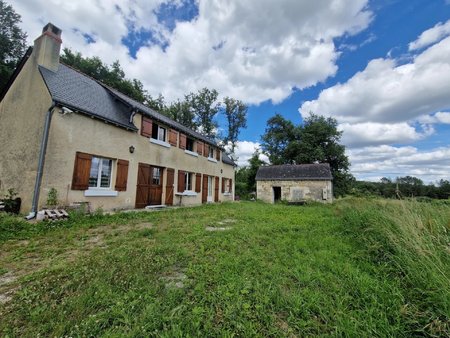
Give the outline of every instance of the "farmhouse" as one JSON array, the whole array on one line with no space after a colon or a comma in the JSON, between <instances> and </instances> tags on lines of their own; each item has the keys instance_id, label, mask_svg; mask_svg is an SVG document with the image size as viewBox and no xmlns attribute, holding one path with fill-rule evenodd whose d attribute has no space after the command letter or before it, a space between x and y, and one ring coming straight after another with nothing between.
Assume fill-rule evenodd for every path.
<instances>
[{"instance_id":1,"label":"farmhouse","mask_svg":"<svg viewBox=\"0 0 450 338\"><path fill-rule=\"evenodd\" d=\"M44 27L42 35L35 40L34 47L29 49L14 73L0 99L0 191L14 188L22 200L21 212L35 212L45 205L50 188L56 189L60 203L66 205L78 202L89 202L92 208L114 209L141 208L150 205L189 205L210 202L230 201L234 199L234 163L215 142L89 77L59 62L61 39L61 30L49 23Z\"/></svg>"},{"instance_id":2,"label":"farmhouse","mask_svg":"<svg viewBox=\"0 0 450 338\"><path fill-rule=\"evenodd\" d=\"M321 164L282 165L263 166L259 168L256 176L257 190L257 198L268 203L274 203L281 200L291 202L303 202L309 200L324 202L332 202L332 177L330 167L326 162Z\"/></svg>"}]
</instances>

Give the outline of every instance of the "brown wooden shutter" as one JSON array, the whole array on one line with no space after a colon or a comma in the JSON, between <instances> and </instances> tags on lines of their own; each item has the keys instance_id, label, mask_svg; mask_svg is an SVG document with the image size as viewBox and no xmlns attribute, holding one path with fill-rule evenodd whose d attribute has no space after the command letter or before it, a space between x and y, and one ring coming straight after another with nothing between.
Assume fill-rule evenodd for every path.
<instances>
[{"instance_id":1,"label":"brown wooden shutter","mask_svg":"<svg viewBox=\"0 0 450 338\"><path fill-rule=\"evenodd\" d=\"M127 185L127 179L128 173L129 161L119 159L117 162L117 170L116 181L115 190L118 191L126 191Z\"/></svg>"},{"instance_id":2,"label":"brown wooden shutter","mask_svg":"<svg viewBox=\"0 0 450 338\"><path fill-rule=\"evenodd\" d=\"M143 116L142 119L141 131L141 135L147 137L151 137L152 133L152 120L148 118Z\"/></svg>"},{"instance_id":3,"label":"brown wooden shutter","mask_svg":"<svg viewBox=\"0 0 450 338\"><path fill-rule=\"evenodd\" d=\"M206 144L205 143L204 151L204 155L205 157L209 157L209 150L210 146Z\"/></svg>"},{"instance_id":4,"label":"brown wooden shutter","mask_svg":"<svg viewBox=\"0 0 450 338\"><path fill-rule=\"evenodd\" d=\"M197 153L202 156L203 154L204 143L199 141L197 141Z\"/></svg>"},{"instance_id":5,"label":"brown wooden shutter","mask_svg":"<svg viewBox=\"0 0 450 338\"><path fill-rule=\"evenodd\" d=\"M220 161L220 149L216 149L216 160L219 161Z\"/></svg>"},{"instance_id":6,"label":"brown wooden shutter","mask_svg":"<svg viewBox=\"0 0 450 338\"><path fill-rule=\"evenodd\" d=\"M207 175L203 175L202 190L202 203L206 203L207 202L208 188L208 177Z\"/></svg>"},{"instance_id":7,"label":"brown wooden shutter","mask_svg":"<svg viewBox=\"0 0 450 338\"><path fill-rule=\"evenodd\" d=\"M89 185L89 178L92 159L92 155L84 153L78 152L77 151L75 159L73 177L71 190L87 190Z\"/></svg>"},{"instance_id":8,"label":"brown wooden shutter","mask_svg":"<svg viewBox=\"0 0 450 338\"><path fill-rule=\"evenodd\" d=\"M196 175L196 179L195 192L199 193L200 191L201 193L201 175L202 177L201 173L197 173Z\"/></svg>"},{"instance_id":9,"label":"brown wooden shutter","mask_svg":"<svg viewBox=\"0 0 450 338\"><path fill-rule=\"evenodd\" d=\"M233 180L231 179L229 179L229 192L232 193L233 191L233 185L232 184Z\"/></svg>"},{"instance_id":10,"label":"brown wooden shutter","mask_svg":"<svg viewBox=\"0 0 450 338\"><path fill-rule=\"evenodd\" d=\"M181 170L178 170L178 192L184 192L185 190L185 172Z\"/></svg>"},{"instance_id":11,"label":"brown wooden shutter","mask_svg":"<svg viewBox=\"0 0 450 338\"><path fill-rule=\"evenodd\" d=\"M222 177L222 193L225 193L225 178Z\"/></svg>"},{"instance_id":12,"label":"brown wooden shutter","mask_svg":"<svg viewBox=\"0 0 450 338\"><path fill-rule=\"evenodd\" d=\"M180 135L179 140L180 138L179 143L179 148L182 149L186 149L186 135L181 133L178 135Z\"/></svg>"},{"instance_id":13,"label":"brown wooden shutter","mask_svg":"<svg viewBox=\"0 0 450 338\"><path fill-rule=\"evenodd\" d=\"M214 201L217 202L219 201L219 177L215 177L215 190Z\"/></svg>"},{"instance_id":14,"label":"brown wooden shutter","mask_svg":"<svg viewBox=\"0 0 450 338\"><path fill-rule=\"evenodd\" d=\"M178 136L177 138L178 133L175 130L171 129L169 131L169 143L173 146L177 146L177 140Z\"/></svg>"}]
</instances>

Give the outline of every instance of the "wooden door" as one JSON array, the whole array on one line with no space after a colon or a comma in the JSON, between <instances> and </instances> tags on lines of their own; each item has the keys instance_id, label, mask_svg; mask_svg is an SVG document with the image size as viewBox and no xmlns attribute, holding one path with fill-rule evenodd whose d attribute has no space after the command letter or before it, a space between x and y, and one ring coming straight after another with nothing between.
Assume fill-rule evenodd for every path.
<instances>
[{"instance_id":1,"label":"wooden door","mask_svg":"<svg viewBox=\"0 0 450 338\"><path fill-rule=\"evenodd\" d=\"M168 205L173 205L174 187L174 174L175 170L171 168L167 168L166 171L167 175L166 184L166 191L165 204Z\"/></svg>"},{"instance_id":2,"label":"wooden door","mask_svg":"<svg viewBox=\"0 0 450 338\"><path fill-rule=\"evenodd\" d=\"M139 163L138 170L138 174L136 194L136 198L135 207L138 208L143 208L149 204L149 194L150 186L151 170L151 166L147 164Z\"/></svg>"},{"instance_id":3,"label":"wooden door","mask_svg":"<svg viewBox=\"0 0 450 338\"><path fill-rule=\"evenodd\" d=\"M163 172L163 168L152 166L151 167L151 177L149 193L149 205L161 205L162 203L162 192Z\"/></svg>"},{"instance_id":4,"label":"wooden door","mask_svg":"<svg viewBox=\"0 0 450 338\"><path fill-rule=\"evenodd\" d=\"M215 177L215 188L214 201L217 202L219 201L219 177Z\"/></svg>"},{"instance_id":5,"label":"wooden door","mask_svg":"<svg viewBox=\"0 0 450 338\"><path fill-rule=\"evenodd\" d=\"M203 175L202 190L202 203L206 203L207 202L208 192L208 177L207 175Z\"/></svg>"}]
</instances>

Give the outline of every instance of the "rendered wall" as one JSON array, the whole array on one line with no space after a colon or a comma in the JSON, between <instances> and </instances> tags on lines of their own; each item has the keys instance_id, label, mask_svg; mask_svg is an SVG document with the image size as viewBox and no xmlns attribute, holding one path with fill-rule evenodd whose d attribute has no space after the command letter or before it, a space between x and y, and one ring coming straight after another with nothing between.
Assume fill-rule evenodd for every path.
<instances>
[{"instance_id":1,"label":"rendered wall","mask_svg":"<svg viewBox=\"0 0 450 338\"><path fill-rule=\"evenodd\" d=\"M194 157L178 147L172 146L168 148L152 143L138 132L132 132L77 113L72 113L63 115L59 112L55 112L52 120L39 205L44 205L50 188L56 188L58 192L58 198L64 204L69 204L75 202L90 202L93 209L102 208L106 210L134 208L135 204L138 166L140 162L152 165L175 169L174 196L174 205L180 205L180 197L176 195L178 179L178 170L204 174L220 177L219 196L220 201L234 201L234 187L233 193L227 196L222 193L221 186L223 177L232 179L234 184L234 168L219 161L215 163L202 156ZM127 190L118 192L118 196L112 197L84 197L84 191L71 190L71 185L74 167L75 155L77 151L114 159L129 160ZM193 196L181 196L181 205L201 204L201 192ZM163 172L163 194L162 199L163 205L165 200L166 172ZM141 114L136 114L134 118L134 125L141 127ZM113 162L112 185L114 189L115 177L115 165ZM132 144L135 148L134 153L130 153L129 148Z\"/></svg>"},{"instance_id":2,"label":"rendered wall","mask_svg":"<svg viewBox=\"0 0 450 338\"><path fill-rule=\"evenodd\" d=\"M310 200L332 203L332 185L331 181L309 181L305 180L297 181L286 181L272 180L270 181L257 181L257 198L268 203L274 203L274 194L273 187L281 187L281 200L292 202L297 202ZM324 200L324 189L326 195Z\"/></svg>"},{"instance_id":3,"label":"rendered wall","mask_svg":"<svg viewBox=\"0 0 450 338\"><path fill-rule=\"evenodd\" d=\"M18 192L18 196L22 199L21 211L25 212L31 210L32 199L36 176L40 146L44 125L45 115L52 103L49 93L38 70L34 55L32 54L17 77L0 104L0 195L4 194L8 189L12 188Z\"/></svg>"}]
</instances>

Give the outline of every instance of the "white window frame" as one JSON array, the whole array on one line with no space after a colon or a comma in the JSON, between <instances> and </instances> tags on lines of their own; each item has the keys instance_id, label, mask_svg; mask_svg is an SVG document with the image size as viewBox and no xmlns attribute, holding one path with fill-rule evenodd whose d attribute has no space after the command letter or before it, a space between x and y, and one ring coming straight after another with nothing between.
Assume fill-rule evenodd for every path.
<instances>
[{"instance_id":1,"label":"white window frame","mask_svg":"<svg viewBox=\"0 0 450 338\"><path fill-rule=\"evenodd\" d=\"M88 189L91 190L111 190L111 189L113 174L114 161L112 159L103 157L96 156L92 156L92 160L95 158L100 160L99 163L99 167L97 177L97 186L95 187L89 186ZM111 161L109 182L109 186L107 187L101 187L101 175L103 167L103 160L107 160ZM92 162L94 161L91 161L91 166L90 171L92 168ZM90 173L89 176L90 178Z\"/></svg>"},{"instance_id":2,"label":"white window frame","mask_svg":"<svg viewBox=\"0 0 450 338\"><path fill-rule=\"evenodd\" d=\"M209 147L209 149L208 158L215 159L214 154L214 149L213 147Z\"/></svg>"},{"instance_id":3,"label":"white window frame","mask_svg":"<svg viewBox=\"0 0 450 338\"><path fill-rule=\"evenodd\" d=\"M190 172L185 172L185 192L189 192L193 191L193 178L194 174ZM189 186L190 184L190 188L189 190Z\"/></svg>"},{"instance_id":4,"label":"white window frame","mask_svg":"<svg viewBox=\"0 0 450 338\"><path fill-rule=\"evenodd\" d=\"M224 190L224 194L226 195L231 193L231 189L230 180L229 178L224 178L225 182L224 183L225 188Z\"/></svg>"}]
</instances>

